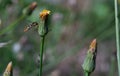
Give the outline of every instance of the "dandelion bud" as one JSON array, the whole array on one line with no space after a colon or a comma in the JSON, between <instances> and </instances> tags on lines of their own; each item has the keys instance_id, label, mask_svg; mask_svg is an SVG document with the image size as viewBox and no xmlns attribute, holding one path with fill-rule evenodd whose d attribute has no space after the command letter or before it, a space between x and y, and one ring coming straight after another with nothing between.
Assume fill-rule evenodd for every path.
<instances>
[{"instance_id":1,"label":"dandelion bud","mask_svg":"<svg viewBox=\"0 0 120 76\"><path fill-rule=\"evenodd\" d=\"M3 72L3 76L12 76L12 62L8 62L10 63L8 64L6 69L4 73Z\"/></svg>"},{"instance_id":2,"label":"dandelion bud","mask_svg":"<svg viewBox=\"0 0 120 76\"><path fill-rule=\"evenodd\" d=\"M40 11L40 15L41 23L38 28L38 32L40 35L41 36L45 36L48 32L48 17L50 13L50 12L51 11L47 10L44 9L41 13Z\"/></svg>"},{"instance_id":3,"label":"dandelion bud","mask_svg":"<svg viewBox=\"0 0 120 76\"><path fill-rule=\"evenodd\" d=\"M34 2L33 3L28 6L28 7L23 10L23 13L27 15L31 15L34 10L37 6L37 4L38 3Z\"/></svg>"},{"instance_id":4,"label":"dandelion bud","mask_svg":"<svg viewBox=\"0 0 120 76\"><path fill-rule=\"evenodd\" d=\"M94 71L95 67L96 63L95 65L96 58L97 46L96 39L94 39L91 43L89 49L87 53L87 55L82 66L82 67L86 74L87 73L89 74Z\"/></svg>"}]
</instances>

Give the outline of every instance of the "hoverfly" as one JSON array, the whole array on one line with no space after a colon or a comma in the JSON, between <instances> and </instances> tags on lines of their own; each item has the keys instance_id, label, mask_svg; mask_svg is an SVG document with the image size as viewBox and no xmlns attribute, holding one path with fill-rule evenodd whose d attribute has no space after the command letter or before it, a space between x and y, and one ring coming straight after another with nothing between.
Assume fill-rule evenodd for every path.
<instances>
[{"instance_id":1,"label":"hoverfly","mask_svg":"<svg viewBox=\"0 0 120 76\"><path fill-rule=\"evenodd\" d=\"M25 26L24 32L26 32L32 28L33 27L37 26L39 24L37 22L33 22L30 24L26 27Z\"/></svg>"}]
</instances>

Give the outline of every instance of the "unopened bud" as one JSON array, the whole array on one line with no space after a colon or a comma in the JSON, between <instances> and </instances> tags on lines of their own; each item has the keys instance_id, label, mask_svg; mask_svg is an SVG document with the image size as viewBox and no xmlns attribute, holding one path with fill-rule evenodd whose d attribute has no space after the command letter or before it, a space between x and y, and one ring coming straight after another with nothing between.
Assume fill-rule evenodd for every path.
<instances>
[{"instance_id":1,"label":"unopened bud","mask_svg":"<svg viewBox=\"0 0 120 76\"><path fill-rule=\"evenodd\" d=\"M38 3L34 2L33 3L28 6L28 7L23 10L23 13L27 15L31 15L34 10L37 6L37 4Z\"/></svg>"},{"instance_id":2,"label":"unopened bud","mask_svg":"<svg viewBox=\"0 0 120 76\"><path fill-rule=\"evenodd\" d=\"M97 48L97 44L96 39L95 39L91 42L90 47L87 53L86 57L82 66L82 67L85 72L90 74L90 73L94 71L96 63L95 64L96 60L96 56Z\"/></svg>"},{"instance_id":3,"label":"unopened bud","mask_svg":"<svg viewBox=\"0 0 120 76\"><path fill-rule=\"evenodd\" d=\"M3 76L12 76L12 62L9 62L9 63L6 68L5 73L4 71Z\"/></svg>"}]
</instances>

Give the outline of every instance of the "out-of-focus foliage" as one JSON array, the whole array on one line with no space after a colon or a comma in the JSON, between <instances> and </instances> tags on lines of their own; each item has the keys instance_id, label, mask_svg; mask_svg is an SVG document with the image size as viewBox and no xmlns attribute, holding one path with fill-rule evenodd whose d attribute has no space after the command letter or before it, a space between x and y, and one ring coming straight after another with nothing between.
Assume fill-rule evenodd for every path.
<instances>
[{"instance_id":1,"label":"out-of-focus foliage","mask_svg":"<svg viewBox=\"0 0 120 76\"><path fill-rule=\"evenodd\" d=\"M39 12L44 9L49 9L51 12L50 23L49 28L50 26L50 31L47 36L45 40L44 62L43 71L44 76L83 76L83 70L81 67L81 65L88 49L89 44L92 39L96 38L98 41L98 51L95 72L91 75L94 76L108 76L112 69L114 76L117 76L117 67L115 62L114 65L115 69L110 67L112 62L112 57L114 57L113 53L116 49L115 45L115 41L114 10L114 4L113 0L0 0L0 18L1 22L0 27L0 31L4 29L10 25L15 23L15 21L21 17L23 13L24 8L25 8L30 4L35 1L37 2L38 6L30 16L28 16L18 22L15 27L1 35L0 36L0 43L5 43L10 41L10 43L2 47L0 47L0 76L2 76L3 72L4 71L6 66L9 61L13 61L13 65L14 71L13 69L14 76L33 76L38 75L38 69L39 63L38 65L39 60L40 38L38 34L36 29L31 29L31 30L27 32L23 32L25 26L26 26L32 22L37 21L38 23L39 19ZM116 60L113 61L116 62Z\"/></svg>"}]
</instances>

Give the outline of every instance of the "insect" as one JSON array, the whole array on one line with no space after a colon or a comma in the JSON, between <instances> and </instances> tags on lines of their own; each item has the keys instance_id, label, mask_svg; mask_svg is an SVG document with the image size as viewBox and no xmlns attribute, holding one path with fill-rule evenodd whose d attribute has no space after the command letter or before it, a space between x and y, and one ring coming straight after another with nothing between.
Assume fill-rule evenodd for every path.
<instances>
[{"instance_id":1,"label":"insect","mask_svg":"<svg viewBox=\"0 0 120 76\"><path fill-rule=\"evenodd\" d=\"M30 24L26 27L25 26L24 32L26 32L32 28L33 27L37 26L39 24L37 22L33 22Z\"/></svg>"}]
</instances>

